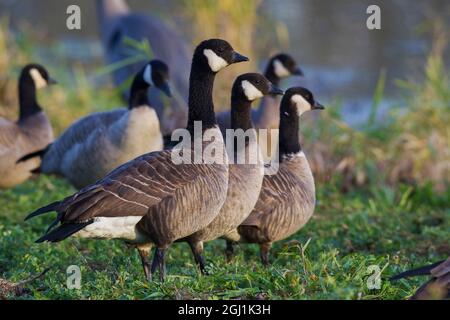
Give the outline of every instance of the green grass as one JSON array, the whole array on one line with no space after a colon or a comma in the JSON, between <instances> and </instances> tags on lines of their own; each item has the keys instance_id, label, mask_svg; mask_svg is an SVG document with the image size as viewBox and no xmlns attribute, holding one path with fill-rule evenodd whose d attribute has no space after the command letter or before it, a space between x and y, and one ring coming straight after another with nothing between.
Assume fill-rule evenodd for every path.
<instances>
[{"instance_id":1,"label":"green grass","mask_svg":"<svg viewBox=\"0 0 450 320\"><path fill-rule=\"evenodd\" d=\"M421 83L398 81L406 96L401 105L405 114L393 114L384 124L375 123L374 116L383 94L384 80L383 72L375 92L371 117L365 130L356 130L347 126L338 115L338 106L327 106L327 111L320 114L315 122L305 120L301 127L305 150L312 166L317 184L318 203L312 220L293 237L273 245L270 268L263 268L259 262L258 248L253 245L238 245L235 261L226 264L224 253L224 242L218 241L206 244L205 254L211 276L201 276L194 264L187 244L175 244L168 252L168 278L164 284L157 281L149 283L144 279L138 254L119 241L102 241L69 239L58 244L34 244L35 240L43 234L52 219L52 214L24 223L23 218L38 207L72 194L75 190L60 178L40 176L12 189L0 191L0 277L16 283L51 266L50 272L27 286L31 290L20 297L7 296L22 299L163 299L186 298L226 299L232 298L303 299L406 299L425 279L413 279L392 284L387 280L390 276L406 269L443 259L449 254L450 207L449 126L450 81L442 58L445 44L437 40L424 69L425 80ZM81 65L73 66L56 54L58 63L50 63L50 71L59 80L60 85L40 93L40 101L49 115L57 135L75 120L91 112L113 108L122 104L116 91L109 87L96 88L88 79L93 76L101 76L108 69L93 70ZM16 76L23 63L35 60L32 40L23 37L18 46L3 22L0 27L0 73L7 76L0 79L0 114L14 119L17 113ZM69 265L78 265L82 272L81 290L68 290L66 270ZM367 289L370 265L378 265L382 271L382 284L379 290ZM225 90L218 84L218 90Z\"/></svg>"},{"instance_id":2,"label":"green grass","mask_svg":"<svg viewBox=\"0 0 450 320\"><path fill-rule=\"evenodd\" d=\"M450 250L448 235L450 228L450 191L440 195L434 193L430 187L416 188L403 186L393 189L378 186L367 192L353 192L343 196L331 187L320 187L318 191L318 205L311 222L294 236L275 245L271 255L272 265L266 269L259 263L257 246L251 245L241 245L237 247L237 254L234 262L226 263L223 251L224 243L218 240L207 244L205 253L210 276L201 276L194 265L189 248L186 244L174 244L168 252L168 276L166 282L161 283L157 280L149 284L145 279L137 253L118 241L84 240L70 239L58 244L34 244L51 220L52 215L23 223L24 216L35 208L71 194L74 190L61 179L42 176L14 189L0 192L0 275L11 281L17 282L48 267L52 268L45 276L29 285L30 291L19 299L157 299L196 298L216 299L264 297L270 299L404 299L413 293L424 279L415 279L391 284L386 278L409 267L417 266L444 258ZM67 289L66 268L71 265L78 265L82 272L82 286L80 290ZM379 291L367 289L366 281L371 274L368 270L369 265L378 265L382 271L382 285Z\"/></svg>"}]
</instances>

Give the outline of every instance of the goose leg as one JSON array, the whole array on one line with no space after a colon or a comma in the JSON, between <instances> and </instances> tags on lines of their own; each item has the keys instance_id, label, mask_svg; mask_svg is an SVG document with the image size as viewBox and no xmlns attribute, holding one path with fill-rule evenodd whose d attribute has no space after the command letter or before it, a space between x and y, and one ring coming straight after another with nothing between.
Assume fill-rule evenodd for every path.
<instances>
[{"instance_id":1,"label":"goose leg","mask_svg":"<svg viewBox=\"0 0 450 320\"><path fill-rule=\"evenodd\" d=\"M260 244L260 253L261 261L264 266L268 266L269 264L269 252L271 247L271 243L262 243L264 244Z\"/></svg>"},{"instance_id":2,"label":"goose leg","mask_svg":"<svg viewBox=\"0 0 450 320\"><path fill-rule=\"evenodd\" d=\"M166 274L165 256L166 248L157 248L155 252L155 254L157 257L157 261L159 269L160 281L163 282L164 282Z\"/></svg>"},{"instance_id":3,"label":"goose leg","mask_svg":"<svg viewBox=\"0 0 450 320\"><path fill-rule=\"evenodd\" d=\"M152 273L150 264L149 259L148 260L150 254L151 246L143 246L141 247L137 247L137 249L139 253L143 267L145 275L148 281L151 281L152 279Z\"/></svg>"},{"instance_id":4,"label":"goose leg","mask_svg":"<svg viewBox=\"0 0 450 320\"><path fill-rule=\"evenodd\" d=\"M159 249L155 248L154 255L151 266L151 273L153 274L155 273L157 268L159 264L158 250Z\"/></svg>"},{"instance_id":5,"label":"goose leg","mask_svg":"<svg viewBox=\"0 0 450 320\"><path fill-rule=\"evenodd\" d=\"M233 242L229 240L226 240L226 249L225 251L227 262L231 262L234 256L234 251Z\"/></svg>"},{"instance_id":6,"label":"goose leg","mask_svg":"<svg viewBox=\"0 0 450 320\"><path fill-rule=\"evenodd\" d=\"M204 275L208 275L207 271L206 271L204 258L202 254L203 252L203 242L199 241L200 242L189 242L192 252L194 256L195 261L199 267L202 274Z\"/></svg>"}]
</instances>

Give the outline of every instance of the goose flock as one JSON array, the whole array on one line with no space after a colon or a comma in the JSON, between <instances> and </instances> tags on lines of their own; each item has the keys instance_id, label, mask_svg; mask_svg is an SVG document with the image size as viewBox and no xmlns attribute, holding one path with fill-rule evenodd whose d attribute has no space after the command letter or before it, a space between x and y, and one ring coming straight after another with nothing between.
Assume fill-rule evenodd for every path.
<instances>
[{"instance_id":1,"label":"goose flock","mask_svg":"<svg viewBox=\"0 0 450 320\"><path fill-rule=\"evenodd\" d=\"M147 40L154 51L155 60L134 63L114 71L113 78L118 88L131 79L131 85L121 93L128 102L128 107L90 114L74 122L54 140L50 122L36 99L36 91L56 82L42 65L30 64L24 67L19 78L19 120L15 123L0 117L0 188L10 188L23 182L34 174L54 174L65 178L79 191L36 210L27 216L26 220L51 212L56 212L56 216L45 232L36 242L58 242L71 237L98 239L119 239L138 250L146 278L150 280L158 270L161 282L166 276L165 252L175 242L188 242L201 273L207 273L203 251L205 243L219 238L226 242L226 254L231 259L235 243L259 244L261 264L269 265L269 252L273 243L288 238L307 224L314 212L316 201L314 178L299 139L299 121L304 112L325 109L308 89L294 86L284 91L280 89L281 80L291 76L304 76L293 56L282 52L270 58L264 73L245 73L235 79L230 95L230 111L215 113L213 94L215 79L224 68L250 60L224 39L209 39L198 44L193 53L180 35L157 18L131 11L124 0L97 0L97 7L100 32L107 62L115 63L131 58L135 53L126 44L125 39ZM259 139L259 129L274 130L278 149L270 151L270 143ZM436 277L444 278L448 287L448 260L443 268L433 269ZM270 158L275 160L276 168L267 168L264 161ZM180 134L189 137L188 142L174 139ZM251 109L256 100L260 100L257 108ZM163 143L169 137L170 144Z\"/></svg>"}]
</instances>

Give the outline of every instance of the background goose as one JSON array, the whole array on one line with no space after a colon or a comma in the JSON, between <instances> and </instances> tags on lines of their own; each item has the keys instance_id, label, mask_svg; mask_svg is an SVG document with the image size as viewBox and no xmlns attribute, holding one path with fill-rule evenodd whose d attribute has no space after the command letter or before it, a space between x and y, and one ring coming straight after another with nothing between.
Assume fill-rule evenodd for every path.
<instances>
[{"instance_id":1,"label":"background goose","mask_svg":"<svg viewBox=\"0 0 450 320\"><path fill-rule=\"evenodd\" d=\"M423 267L406 271L391 278L391 280L397 280L409 277L425 275L430 275L431 279L422 285L410 299L413 300L437 300L450 299L450 257L446 260Z\"/></svg>"},{"instance_id":2,"label":"background goose","mask_svg":"<svg viewBox=\"0 0 450 320\"><path fill-rule=\"evenodd\" d=\"M144 155L121 166L96 183L61 201L53 203L34 212L28 218L50 211L58 211L57 217L50 227L48 233L36 242L48 241L53 242L60 241L74 234L82 237L95 238L119 238L137 246L147 278L152 277L148 257L152 245L156 246L153 268L159 267L161 279L165 274L165 251L173 241L187 236L207 226L217 215L226 197L228 181L228 159L220 131L216 124L212 95L215 76L217 72L230 64L249 60L235 52L228 42L218 39L203 41L196 49L193 57L190 80L188 132L194 137L194 143L182 151L190 154L195 153L195 143L199 138L205 149L211 143L203 141L203 136L210 135L215 137L215 149L223 155L217 163L204 164L211 159L202 157L200 162L195 164L173 162L171 150L158 151ZM202 121L203 134L193 135L196 121ZM53 229L59 222L59 226Z\"/></svg>"},{"instance_id":3,"label":"background goose","mask_svg":"<svg viewBox=\"0 0 450 320\"><path fill-rule=\"evenodd\" d=\"M27 154L43 148L53 141L53 133L51 125L47 117L39 105L36 99L36 90L45 87L49 84L54 83L45 68L37 64L29 64L22 69L19 79L18 89L19 93L19 104L20 110L18 122L12 122L0 117L0 188L6 188L14 186L21 183L30 177L33 170L39 166L40 162L39 158L35 157L20 163L16 163L18 159Z\"/></svg>"},{"instance_id":4,"label":"background goose","mask_svg":"<svg viewBox=\"0 0 450 320\"><path fill-rule=\"evenodd\" d=\"M269 262L269 251L273 242L284 239L296 232L307 223L314 211L315 203L315 183L310 167L299 143L299 118L304 112L314 109L323 109L323 106L316 102L311 92L301 87L297 87L288 89L281 102L280 115L279 160L278 172L264 177L260 196L253 210L248 217L238 228L234 239L242 242L255 243L260 245L262 263L266 266ZM228 251L232 250L230 240L227 245ZM228 238L233 238L233 234L229 234Z\"/></svg>"},{"instance_id":5,"label":"background goose","mask_svg":"<svg viewBox=\"0 0 450 320\"><path fill-rule=\"evenodd\" d=\"M48 174L52 173L59 174L65 177L77 188L81 188L98 180L120 165L145 153L162 149L163 143L158 118L153 108L148 105L147 98L147 91L149 86L154 86L170 95L170 91L167 83L168 75L168 66L159 60L152 60L135 76L131 89L128 109L122 108L110 111L95 113L78 120L72 125L52 144L43 151L40 172Z\"/></svg>"},{"instance_id":6,"label":"background goose","mask_svg":"<svg viewBox=\"0 0 450 320\"><path fill-rule=\"evenodd\" d=\"M276 95L267 95L262 99L258 108L252 110L252 115L251 115L255 128L260 129L269 129L267 143L260 143L260 146L264 159L268 159L272 158L270 149L271 141L271 133L278 140L277 132L271 132L271 129L278 129L279 121L279 109L281 98ZM285 53L279 53L271 58L268 63L264 74L267 79L276 86L280 85L281 80L293 75L299 76L303 76L303 72L298 66L295 60L289 55ZM228 111L217 114L218 123L223 133L226 128L231 128L230 113Z\"/></svg>"},{"instance_id":7,"label":"background goose","mask_svg":"<svg viewBox=\"0 0 450 320\"><path fill-rule=\"evenodd\" d=\"M138 54L131 46L126 43L127 38L139 41L147 40L151 48L155 58L163 60L175 71L172 76L173 88L173 98L168 102L163 100L160 94L157 90L150 88L149 97L149 104L155 108L161 123L163 135L170 134L174 129L184 127L187 119L188 78L190 63L189 49L184 38L174 30L170 28L157 17L133 12L124 0L97 0L97 8L101 37L107 62L113 64L133 57ZM142 68L145 62L136 62L114 71L113 75L116 86L121 86ZM164 104L171 107L165 109Z\"/></svg>"},{"instance_id":8,"label":"background goose","mask_svg":"<svg viewBox=\"0 0 450 320\"><path fill-rule=\"evenodd\" d=\"M229 158L234 160L229 166L229 175L227 197L224 204L216 218L206 228L196 232L183 240L189 243L196 261L199 265L202 272L205 273L204 261L202 255L204 242L213 240L238 227L250 213L258 199L264 174L263 164L258 145L256 132L253 128L250 116L252 102L268 94L284 94L281 90L273 86L264 76L256 73L247 73L238 77L233 84L231 98L231 114L232 129L237 130L242 129L248 137L247 142L240 146L237 138L233 149L227 147ZM227 138L227 146L232 141Z\"/></svg>"}]
</instances>

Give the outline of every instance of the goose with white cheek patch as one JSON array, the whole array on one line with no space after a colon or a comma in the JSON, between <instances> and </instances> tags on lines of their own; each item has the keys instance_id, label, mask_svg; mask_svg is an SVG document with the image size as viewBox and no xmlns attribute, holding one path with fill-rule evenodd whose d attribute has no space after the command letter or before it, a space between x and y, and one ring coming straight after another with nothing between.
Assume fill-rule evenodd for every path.
<instances>
[{"instance_id":1,"label":"goose with white cheek patch","mask_svg":"<svg viewBox=\"0 0 450 320\"><path fill-rule=\"evenodd\" d=\"M269 264L269 251L272 243L282 240L297 232L308 222L314 212L315 202L315 182L309 164L301 148L299 140L299 117L307 111L325 109L314 98L311 92L304 88L296 87L287 90L281 101L280 116L279 149L279 167L275 174L264 176L261 192L254 208L247 219L233 232L227 235L227 256L231 257L233 250L231 240L247 243L259 243L262 262L265 266Z\"/></svg>"},{"instance_id":2,"label":"goose with white cheek patch","mask_svg":"<svg viewBox=\"0 0 450 320\"><path fill-rule=\"evenodd\" d=\"M173 71L171 77L173 96L170 100L164 99L164 95L154 87L149 87L148 99L149 103L156 111L160 120L162 135L167 135L175 129L184 127L187 119L187 104L189 84L190 50L187 40L177 29L171 27L157 16L131 10L126 0L97 0L97 9L99 28L106 60L110 64L115 64L135 58L139 53L130 41L142 42L143 41L148 43L155 58L165 61ZM123 83L127 81L132 77L144 66L145 62L139 61L116 69L112 74L115 84L119 87L123 87ZM129 94L128 90L123 94L127 98Z\"/></svg>"},{"instance_id":3,"label":"goose with white cheek patch","mask_svg":"<svg viewBox=\"0 0 450 320\"><path fill-rule=\"evenodd\" d=\"M48 232L36 242L58 242L72 235L88 238L121 239L138 248L147 278L151 278L152 272L159 268L161 281L165 276L165 251L175 241L188 236L206 227L216 217L226 198L228 183L228 158L220 130L216 124L212 93L216 73L231 64L249 60L235 52L228 42L218 39L205 40L196 48L193 58L190 77L189 116L187 131L193 139L182 153L193 154L197 161L179 162L177 158L173 158L172 150L166 150L149 153L133 160L117 168L101 180L62 200L46 206L29 215L27 219L51 211L57 211L57 218L50 226ZM201 144L204 151L213 144L215 153L222 156L214 162L208 156L197 158L195 145ZM152 267L147 258L152 246L156 246ZM202 131L194 136L194 121L202 123Z\"/></svg>"},{"instance_id":4,"label":"goose with white cheek patch","mask_svg":"<svg viewBox=\"0 0 450 320\"><path fill-rule=\"evenodd\" d=\"M47 71L43 66L36 64L29 64L22 69L19 79L18 87L19 97L19 119L15 123L4 118L0 117L0 188L8 188L20 184L26 180L32 175L32 171L40 166L40 160L37 156L20 163L17 163L18 159L27 154L34 152L43 148L53 141L53 131L49 120L38 103L36 97L37 90L45 87L56 82L50 78Z\"/></svg>"},{"instance_id":5,"label":"goose with white cheek patch","mask_svg":"<svg viewBox=\"0 0 450 320\"><path fill-rule=\"evenodd\" d=\"M263 97L257 109L252 109L251 117L255 128L258 129L268 129L268 142L260 145L260 146L264 159L271 159L270 140L272 134L274 139L278 140L277 130L272 132L272 129L278 129L279 121L279 110L281 97L272 94ZM279 87L282 80L292 76L303 76L302 70L298 67L297 63L291 55L284 53L279 53L271 58L268 63L264 74L267 79L276 86ZM223 133L227 129L231 128L231 123L230 112L226 111L217 114L218 123Z\"/></svg>"},{"instance_id":6,"label":"goose with white cheek patch","mask_svg":"<svg viewBox=\"0 0 450 320\"><path fill-rule=\"evenodd\" d=\"M248 216L254 207L259 195L264 175L263 163L258 145L256 132L253 127L250 116L252 102L269 94L276 95L283 95L282 91L271 84L263 75L256 73L248 73L239 76L233 84L231 96L231 113L232 129L230 133L234 131L234 136L227 138L228 155L230 160L227 197L217 217L205 228L181 240L188 242L202 273L206 273L204 260L202 255L204 242L216 239L237 228Z\"/></svg>"},{"instance_id":7,"label":"goose with white cheek patch","mask_svg":"<svg viewBox=\"0 0 450 320\"><path fill-rule=\"evenodd\" d=\"M147 91L150 86L154 86L170 96L170 90L168 84L169 71L166 64L158 60L151 61L137 73L132 84L128 108L120 108L110 111L94 113L80 119L73 124L52 144L40 151L25 157L24 159L38 155L43 158L39 172L47 174L58 174L68 179L72 185L79 189L97 181L122 164L146 153L163 149L163 141L158 117L154 109L147 102Z\"/></svg>"}]
</instances>

